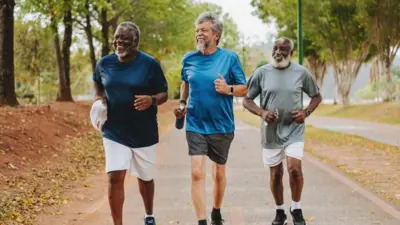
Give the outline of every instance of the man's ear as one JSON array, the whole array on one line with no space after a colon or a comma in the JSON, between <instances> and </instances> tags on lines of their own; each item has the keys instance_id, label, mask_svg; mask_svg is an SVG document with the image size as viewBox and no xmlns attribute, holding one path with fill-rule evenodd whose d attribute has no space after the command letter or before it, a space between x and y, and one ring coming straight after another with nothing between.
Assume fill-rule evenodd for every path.
<instances>
[{"instance_id":1,"label":"man's ear","mask_svg":"<svg viewBox=\"0 0 400 225\"><path fill-rule=\"evenodd\" d=\"M290 56L293 56L294 50L292 50L290 54Z\"/></svg>"}]
</instances>

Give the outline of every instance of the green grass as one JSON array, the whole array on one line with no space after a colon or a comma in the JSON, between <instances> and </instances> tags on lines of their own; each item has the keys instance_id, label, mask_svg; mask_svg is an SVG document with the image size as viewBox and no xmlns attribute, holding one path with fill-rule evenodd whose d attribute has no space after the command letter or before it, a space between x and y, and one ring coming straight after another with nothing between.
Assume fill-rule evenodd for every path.
<instances>
[{"instance_id":1,"label":"green grass","mask_svg":"<svg viewBox=\"0 0 400 225\"><path fill-rule=\"evenodd\" d=\"M357 105L353 105L348 107L344 107L341 105L320 105L317 109L313 114L314 115L320 116L335 117L352 119L366 121L384 123L398 125L400 124L400 103L375 103L373 104Z\"/></svg>"}]
</instances>

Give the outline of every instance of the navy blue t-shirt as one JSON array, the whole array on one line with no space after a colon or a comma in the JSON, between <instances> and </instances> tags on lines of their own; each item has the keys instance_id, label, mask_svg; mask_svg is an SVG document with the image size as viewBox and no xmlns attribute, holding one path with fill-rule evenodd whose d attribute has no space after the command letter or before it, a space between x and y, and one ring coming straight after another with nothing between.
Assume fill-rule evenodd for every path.
<instances>
[{"instance_id":1,"label":"navy blue t-shirt","mask_svg":"<svg viewBox=\"0 0 400 225\"><path fill-rule=\"evenodd\" d=\"M186 130L203 134L228 133L234 132L235 129L233 107L233 96L218 93L215 89L214 81L219 78L220 73L229 85L242 85L246 84L246 80L241 63L236 53L229 50L217 48L215 53L208 55L204 55L197 51L189 53L184 56L181 76L182 80L189 84L189 100L188 105Z\"/></svg>"},{"instance_id":2,"label":"navy blue t-shirt","mask_svg":"<svg viewBox=\"0 0 400 225\"><path fill-rule=\"evenodd\" d=\"M134 106L135 95L155 95L161 92L167 92L167 82L159 63L151 56L141 51L140 50L135 59L129 62L125 63L120 62L116 54L111 54L104 57L97 63L95 72L93 78L94 82L104 87L107 98L107 120L103 127L102 133L103 137L132 148L147 147L155 144L159 142L157 116L157 106L150 106L147 110L141 111L136 110Z\"/></svg>"}]
</instances>

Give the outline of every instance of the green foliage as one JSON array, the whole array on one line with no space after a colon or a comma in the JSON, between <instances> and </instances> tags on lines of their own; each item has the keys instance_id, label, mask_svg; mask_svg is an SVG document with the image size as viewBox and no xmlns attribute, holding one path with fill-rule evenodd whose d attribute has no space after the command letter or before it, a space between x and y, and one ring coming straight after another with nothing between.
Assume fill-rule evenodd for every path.
<instances>
[{"instance_id":1,"label":"green foliage","mask_svg":"<svg viewBox=\"0 0 400 225\"><path fill-rule=\"evenodd\" d=\"M82 46L88 41L82 41L82 37L86 38L84 29L86 16L90 14L93 36L97 43L103 43L101 31L101 14L102 10L106 12L109 25L109 40L105 41L111 44L114 30L119 23L125 21L131 21L137 24L141 31L140 49L150 54L160 61L162 65L169 84L170 96L173 97L179 94L181 61L185 53L195 50L195 20L203 11L213 11L224 21L224 31L221 38L220 47L231 49L235 49L238 44L239 36L237 26L229 15L223 13L222 8L214 4L206 3L199 3L193 0L119 0L115 1L105 0L78 0L74 1L66 0L61 1L49 0L20 0L18 4L16 30L15 34L18 36L16 42L16 76L19 95L30 94L34 95L33 99L24 103L35 103L38 91L39 79L40 83L41 102L46 103L55 99L58 88L58 74L53 36L49 28L51 20L56 24L62 22L64 12L67 6L71 8L74 21L74 31L73 46ZM85 47L80 49L72 48L71 57L71 90L74 95L88 94L92 88L89 48ZM32 49L36 42L40 53L33 57ZM95 46L97 56L101 49ZM36 67L29 66L33 60ZM60 29L61 43L63 36ZM86 8L89 3L89 12ZM120 18L115 16L120 14Z\"/></svg>"},{"instance_id":2,"label":"green foliage","mask_svg":"<svg viewBox=\"0 0 400 225\"><path fill-rule=\"evenodd\" d=\"M40 92L43 97L40 101L45 102L49 101L48 97L56 94L57 90L57 77L55 61L54 48L52 44L52 34L49 28L43 27L38 23L32 21L24 23L18 20L15 23L14 51L15 59L16 94L22 102L29 103L36 103L39 92L39 81L40 83ZM27 96L32 98L23 98ZM51 86L55 86L55 88L51 88Z\"/></svg>"}]
</instances>

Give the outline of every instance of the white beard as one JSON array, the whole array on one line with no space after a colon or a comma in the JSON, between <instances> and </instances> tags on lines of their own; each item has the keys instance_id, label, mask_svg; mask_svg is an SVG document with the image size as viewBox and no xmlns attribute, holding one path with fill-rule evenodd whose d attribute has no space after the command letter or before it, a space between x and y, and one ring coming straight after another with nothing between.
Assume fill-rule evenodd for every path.
<instances>
[{"instance_id":1,"label":"white beard","mask_svg":"<svg viewBox=\"0 0 400 225\"><path fill-rule=\"evenodd\" d=\"M285 68L289 65L290 61L290 57L286 57L288 58L282 58L284 59L280 62L277 62L273 57L272 59L272 63L275 68Z\"/></svg>"},{"instance_id":2,"label":"white beard","mask_svg":"<svg viewBox=\"0 0 400 225\"><path fill-rule=\"evenodd\" d=\"M201 52L205 52L203 51L208 48L210 45L210 41L202 42L197 41L196 44L196 49Z\"/></svg>"},{"instance_id":3,"label":"white beard","mask_svg":"<svg viewBox=\"0 0 400 225\"><path fill-rule=\"evenodd\" d=\"M126 51L122 52L124 53L119 53L116 51L115 53L119 58L123 58L127 56L128 52Z\"/></svg>"}]
</instances>

